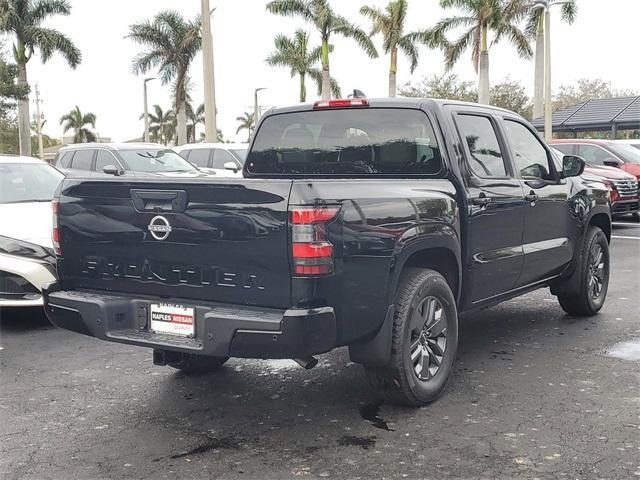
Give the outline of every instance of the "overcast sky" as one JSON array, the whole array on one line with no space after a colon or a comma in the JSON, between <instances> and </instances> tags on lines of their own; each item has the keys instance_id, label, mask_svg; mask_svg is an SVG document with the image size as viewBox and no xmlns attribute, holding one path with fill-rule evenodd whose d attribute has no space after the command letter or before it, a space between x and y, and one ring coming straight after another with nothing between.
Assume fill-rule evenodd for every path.
<instances>
[{"instance_id":1,"label":"overcast sky","mask_svg":"<svg viewBox=\"0 0 640 480\"><path fill-rule=\"evenodd\" d=\"M57 138L63 134L58 119L76 105L97 115L97 128L100 134L118 141L142 136L143 123L138 119L143 110L142 79L131 73L131 58L143 48L125 38L130 24L152 17L164 9L176 9L189 19L199 14L200 0L71 0L72 15L48 20L44 25L57 28L68 34L82 51L84 61L73 71L57 56L43 66L37 56L29 62L30 83L39 83L44 101L44 112L48 121L44 132ZM264 60L273 48L273 38L276 33L292 34L299 27L311 30L314 41L319 43L318 34L298 19L277 17L267 13L264 0L210 0L216 9L213 18L214 49L219 126L227 138L246 138L245 132L236 137L236 116L253 109L253 92L255 87L267 87L260 95L263 105L293 104L298 98L298 81L290 78L289 70L265 66ZM639 33L640 0L579 0L578 19L574 25L561 24L559 8L552 13L553 88L585 77L599 77L611 83L613 88L640 88ZM331 70L345 93L357 87L371 97L384 96L387 91L388 57L383 55L377 60L368 59L352 42L335 36L332 41L336 47L331 59ZM515 51L505 43L492 46L490 53L491 82L497 82L508 76L521 82L531 91L533 82L533 62L519 59ZM409 0L407 31L428 28L445 15L435 0ZM419 66L413 74L409 72L407 60L401 55L398 76L399 84L443 71L442 53L422 48ZM335 10L368 30L368 22L357 12L362 3L384 7L388 0L332 0ZM149 96L150 105L159 104L166 109L171 107L169 87L155 81L150 83ZM190 71L194 104L202 103L202 58L198 55ZM468 52L454 70L463 80L476 80ZM308 101L315 95L315 89L308 86ZM379 48L380 37L375 42Z\"/></svg>"}]
</instances>

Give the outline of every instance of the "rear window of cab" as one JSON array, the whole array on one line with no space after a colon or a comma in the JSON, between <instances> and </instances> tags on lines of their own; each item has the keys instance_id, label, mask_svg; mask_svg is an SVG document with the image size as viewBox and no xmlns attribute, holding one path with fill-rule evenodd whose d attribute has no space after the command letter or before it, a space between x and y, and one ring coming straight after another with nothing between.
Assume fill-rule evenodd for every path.
<instances>
[{"instance_id":1,"label":"rear window of cab","mask_svg":"<svg viewBox=\"0 0 640 480\"><path fill-rule=\"evenodd\" d=\"M345 109L319 110L278 114L266 118L260 127L246 161L246 170L249 174L283 176L391 176L438 175L442 169L441 153L432 126L426 114L420 110L395 108L353 108Z\"/></svg>"}]
</instances>

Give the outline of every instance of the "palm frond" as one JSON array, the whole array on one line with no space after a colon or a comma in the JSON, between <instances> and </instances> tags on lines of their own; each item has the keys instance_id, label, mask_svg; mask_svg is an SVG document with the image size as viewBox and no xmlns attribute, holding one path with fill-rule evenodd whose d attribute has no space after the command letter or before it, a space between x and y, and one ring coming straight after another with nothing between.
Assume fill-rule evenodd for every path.
<instances>
[{"instance_id":1,"label":"palm frond","mask_svg":"<svg viewBox=\"0 0 640 480\"><path fill-rule=\"evenodd\" d=\"M33 24L38 24L45 20L47 17L55 15L62 15L66 16L71 14L71 6L67 0L38 0L33 3L30 17Z\"/></svg>"},{"instance_id":2,"label":"palm frond","mask_svg":"<svg viewBox=\"0 0 640 480\"><path fill-rule=\"evenodd\" d=\"M402 37L398 43L398 46L407 57L410 61L410 70L412 74L417 67L419 58L419 53L414 42L412 42L410 37L406 36Z\"/></svg>"},{"instance_id":3,"label":"palm frond","mask_svg":"<svg viewBox=\"0 0 640 480\"><path fill-rule=\"evenodd\" d=\"M300 16L308 21L313 21L313 13L309 4L309 2L302 0L273 0L266 5L267 11L273 14L285 16Z\"/></svg>"},{"instance_id":4,"label":"palm frond","mask_svg":"<svg viewBox=\"0 0 640 480\"><path fill-rule=\"evenodd\" d=\"M365 52L370 58L378 58L378 53L369 36L360 28L352 24L345 18L341 16L335 16L332 26L332 31L345 37L353 39Z\"/></svg>"},{"instance_id":5,"label":"palm frond","mask_svg":"<svg viewBox=\"0 0 640 480\"><path fill-rule=\"evenodd\" d=\"M23 29L22 33L27 41L25 43L32 49L39 48L43 62L47 62L52 57L54 53L59 53L74 70L80 64L82 56L80 51L67 36L57 30L36 26L28 26Z\"/></svg>"}]
</instances>

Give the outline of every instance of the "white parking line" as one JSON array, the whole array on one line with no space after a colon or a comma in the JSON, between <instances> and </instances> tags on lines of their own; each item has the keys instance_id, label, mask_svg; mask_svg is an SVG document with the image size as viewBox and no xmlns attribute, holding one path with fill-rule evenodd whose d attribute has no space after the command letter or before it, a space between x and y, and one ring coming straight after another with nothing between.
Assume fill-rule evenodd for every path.
<instances>
[{"instance_id":1,"label":"white parking line","mask_svg":"<svg viewBox=\"0 0 640 480\"><path fill-rule=\"evenodd\" d=\"M615 235L610 238L619 239L627 239L640 240L640 237L621 236L615 236Z\"/></svg>"},{"instance_id":2,"label":"white parking line","mask_svg":"<svg viewBox=\"0 0 640 480\"><path fill-rule=\"evenodd\" d=\"M636 223L631 223L617 222L613 222L613 226L624 227L640 228L640 224Z\"/></svg>"}]
</instances>

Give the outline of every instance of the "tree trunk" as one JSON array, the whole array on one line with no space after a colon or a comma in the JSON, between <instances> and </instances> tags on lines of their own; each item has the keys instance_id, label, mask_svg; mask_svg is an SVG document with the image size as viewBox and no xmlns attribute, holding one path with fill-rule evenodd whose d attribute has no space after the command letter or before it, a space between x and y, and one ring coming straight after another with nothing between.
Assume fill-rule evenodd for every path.
<instances>
[{"instance_id":1,"label":"tree trunk","mask_svg":"<svg viewBox=\"0 0 640 480\"><path fill-rule=\"evenodd\" d=\"M301 73L300 74L300 102L302 103L306 101L306 93L305 78L305 74Z\"/></svg>"},{"instance_id":2,"label":"tree trunk","mask_svg":"<svg viewBox=\"0 0 640 480\"><path fill-rule=\"evenodd\" d=\"M31 156L31 137L29 103L29 96L27 95L26 97L18 102L18 116L19 138L19 147L20 155L27 156ZM22 61L18 61L18 73L17 84L19 87L28 86L27 72L26 67L26 62Z\"/></svg>"},{"instance_id":3,"label":"tree trunk","mask_svg":"<svg viewBox=\"0 0 640 480\"><path fill-rule=\"evenodd\" d=\"M389 84L388 97L396 97L396 90L397 90L396 86L397 66L397 55L398 53L397 48L393 48L391 52L390 68L389 75Z\"/></svg>"},{"instance_id":4,"label":"tree trunk","mask_svg":"<svg viewBox=\"0 0 640 480\"><path fill-rule=\"evenodd\" d=\"M540 15L540 20L538 25L535 52L535 67L534 90L533 119L543 117L544 111L544 20L542 15Z\"/></svg>"},{"instance_id":5,"label":"tree trunk","mask_svg":"<svg viewBox=\"0 0 640 480\"><path fill-rule=\"evenodd\" d=\"M330 78L329 55L329 46L327 38L323 38L322 43L322 79L321 96L323 100L330 100L331 98Z\"/></svg>"},{"instance_id":6,"label":"tree trunk","mask_svg":"<svg viewBox=\"0 0 640 480\"><path fill-rule=\"evenodd\" d=\"M490 92L489 69L489 54L487 42L487 30L486 26L482 30L482 44L479 59L479 73L478 96L478 103L483 104L490 104Z\"/></svg>"},{"instance_id":7,"label":"tree trunk","mask_svg":"<svg viewBox=\"0 0 640 480\"><path fill-rule=\"evenodd\" d=\"M187 122L186 107L186 103L183 97L179 102L178 106L177 115L177 129L176 131L177 135L176 146L184 145L187 141Z\"/></svg>"}]
</instances>

